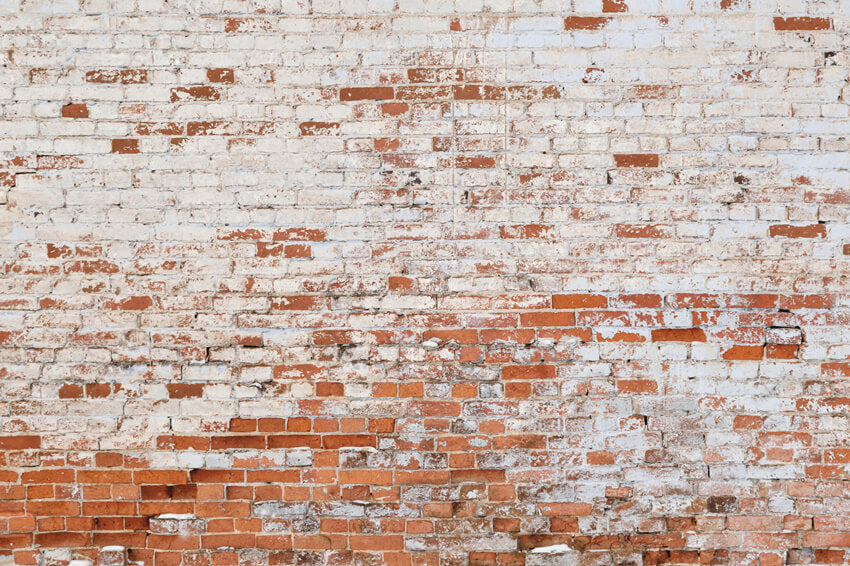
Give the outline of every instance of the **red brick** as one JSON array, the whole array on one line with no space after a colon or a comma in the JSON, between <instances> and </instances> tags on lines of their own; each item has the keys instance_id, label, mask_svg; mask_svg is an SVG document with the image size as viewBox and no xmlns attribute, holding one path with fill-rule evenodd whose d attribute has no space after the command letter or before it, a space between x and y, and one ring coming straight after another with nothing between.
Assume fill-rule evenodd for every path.
<instances>
[{"instance_id":1,"label":"red brick","mask_svg":"<svg viewBox=\"0 0 850 566\"><path fill-rule=\"evenodd\" d=\"M21 533L15 533L13 534L0 534L0 549L6 550L20 548L25 548L32 545L33 537L31 533L27 534ZM31 564L37 564L37 562L32 562Z\"/></svg>"},{"instance_id":2,"label":"red brick","mask_svg":"<svg viewBox=\"0 0 850 566\"><path fill-rule=\"evenodd\" d=\"M268 448L274 449L277 448L286 448L305 447L318 448L322 446L322 438L320 435L298 434L288 434L286 435L276 435L268 437Z\"/></svg>"},{"instance_id":3,"label":"red brick","mask_svg":"<svg viewBox=\"0 0 850 566\"><path fill-rule=\"evenodd\" d=\"M485 169L494 168L496 165L496 161L494 157L484 156L458 156L448 165L463 169Z\"/></svg>"},{"instance_id":4,"label":"red brick","mask_svg":"<svg viewBox=\"0 0 850 566\"><path fill-rule=\"evenodd\" d=\"M599 30L605 27L610 18L606 17L588 16L571 16L564 19L564 30Z\"/></svg>"},{"instance_id":5,"label":"red brick","mask_svg":"<svg viewBox=\"0 0 850 566\"><path fill-rule=\"evenodd\" d=\"M828 30L832 28L832 23L829 18L815 17L773 17L774 28L778 31L786 31L799 30L803 31Z\"/></svg>"},{"instance_id":6,"label":"red brick","mask_svg":"<svg viewBox=\"0 0 850 566\"><path fill-rule=\"evenodd\" d=\"M163 450L210 450L210 438L202 436L189 436L169 435L157 436L157 448Z\"/></svg>"},{"instance_id":7,"label":"red brick","mask_svg":"<svg viewBox=\"0 0 850 566\"><path fill-rule=\"evenodd\" d=\"M531 224L525 225L513 225L500 227L500 234L502 238L541 239L539 238L550 239L556 237L556 231L552 225Z\"/></svg>"},{"instance_id":8,"label":"red brick","mask_svg":"<svg viewBox=\"0 0 850 566\"><path fill-rule=\"evenodd\" d=\"M216 68L212 69L207 69L207 79L213 83L226 83L230 84L234 83L234 73L233 69L225 68Z\"/></svg>"},{"instance_id":9,"label":"red brick","mask_svg":"<svg viewBox=\"0 0 850 566\"><path fill-rule=\"evenodd\" d=\"M653 168L659 166L659 156L656 154L614 154L614 160L617 167L642 167Z\"/></svg>"},{"instance_id":10,"label":"red brick","mask_svg":"<svg viewBox=\"0 0 850 566\"><path fill-rule=\"evenodd\" d=\"M667 341L696 342L706 342L706 337L704 331L699 328L671 328L669 329L658 329L652 331L652 340L656 342Z\"/></svg>"},{"instance_id":11,"label":"red brick","mask_svg":"<svg viewBox=\"0 0 850 566\"><path fill-rule=\"evenodd\" d=\"M522 313L520 316L520 323L522 327L559 326L575 326L575 314L571 312L533 312L531 313Z\"/></svg>"},{"instance_id":12,"label":"red brick","mask_svg":"<svg viewBox=\"0 0 850 566\"><path fill-rule=\"evenodd\" d=\"M602 9L603 13L621 13L628 12L627 4L625 0L603 0L602 5Z\"/></svg>"},{"instance_id":13,"label":"red brick","mask_svg":"<svg viewBox=\"0 0 850 566\"><path fill-rule=\"evenodd\" d=\"M335 136L340 134L340 123L336 122L326 122L308 121L299 124L299 129L302 136Z\"/></svg>"},{"instance_id":14,"label":"red brick","mask_svg":"<svg viewBox=\"0 0 850 566\"><path fill-rule=\"evenodd\" d=\"M209 86L195 86L191 87L179 87L171 89L171 102L182 101L215 101L221 99L221 92L217 88Z\"/></svg>"},{"instance_id":15,"label":"red brick","mask_svg":"<svg viewBox=\"0 0 850 566\"><path fill-rule=\"evenodd\" d=\"M764 346L736 345L724 351L722 357L726 360L761 360L764 353Z\"/></svg>"},{"instance_id":16,"label":"red brick","mask_svg":"<svg viewBox=\"0 0 850 566\"><path fill-rule=\"evenodd\" d=\"M322 437L322 447L333 449L344 447L376 447L376 437L373 435L362 434L358 435L326 435Z\"/></svg>"},{"instance_id":17,"label":"red brick","mask_svg":"<svg viewBox=\"0 0 850 566\"><path fill-rule=\"evenodd\" d=\"M569 295L553 295L552 300L553 308L558 309L575 309L598 308L605 308L609 305L606 297L600 295L582 294L571 294Z\"/></svg>"},{"instance_id":18,"label":"red brick","mask_svg":"<svg viewBox=\"0 0 850 566\"><path fill-rule=\"evenodd\" d=\"M187 483L188 478L186 472L178 470L138 470L134 472L134 483L139 484L170 484L174 485Z\"/></svg>"},{"instance_id":19,"label":"red brick","mask_svg":"<svg viewBox=\"0 0 850 566\"><path fill-rule=\"evenodd\" d=\"M758 429L762 427L763 418L756 415L738 415L734 417L733 428L736 430Z\"/></svg>"},{"instance_id":20,"label":"red brick","mask_svg":"<svg viewBox=\"0 0 850 566\"><path fill-rule=\"evenodd\" d=\"M127 154L137 154L140 152L137 139L112 139L112 153Z\"/></svg>"},{"instance_id":21,"label":"red brick","mask_svg":"<svg viewBox=\"0 0 850 566\"><path fill-rule=\"evenodd\" d=\"M353 535L349 537L349 545L354 550L380 551L385 550L402 550L404 547L404 541L402 536L396 535Z\"/></svg>"},{"instance_id":22,"label":"red brick","mask_svg":"<svg viewBox=\"0 0 850 566\"><path fill-rule=\"evenodd\" d=\"M505 366L502 370L501 378L506 380L521 379L551 379L555 377L555 366L547 365L529 365L525 366Z\"/></svg>"},{"instance_id":23,"label":"red brick","mask_svg":"<svg viewBox=\"0 0 850 566\"><path fill-rule=\"evenodd\" d=\"M91 544L91 536L89 533L77 532L59 532L55 533L36 533L33 540L35 545L47 547L83 547Z\"/></svg>"},{"instance_id":24,"label":"red brick","mask_svg":"<svg viewBox=\"0 0 850 566\"><path fill-rule=\"evenodd\" d=\"M204 384L198 383L170 383L165 385L168 392L169 398L175 399L190 398L200 398L203 394L204 388Z\"/></svg>"},{"instance_id":25,"label":"red brick","mask_svg":"<svg viewBox=\"0 0 850 566\"><path fill-rule=\"evenodd\" d=\"M190 479L192 483L236 483L243 482L245 478L245 471L240 469L195 469L190 472Z\"/></svg>"},{"instance_id":26,"label":"red brick","mask_svg":"<svg viewBox=\"0 0 850 566\"><path fill-rule=\"evenodd\" d=\"M51 469L47 470L42 470L25 472L21 473L20 478L21 483L73 483L75 476L75 471L71 469ZM84 480L78 480L82 482Z\"/></svg>"},{"instance_id":27,"label":"red brick","mask_svg":"<svg viewBox=\"0 0 850 566\"><path fill-rule=\"evenodd\" d=\"M62 106L61 113L62 117L71 118L89 118L89 113L88 109L85 104L77 103L70 103Z\"/></svg>"},{"instance_id":28,"label":"red brick","mask_svg":"<svg viewBox=\"0 0 850 566\"><path fill-rule=\"evenodd\" d=\"M394 117L403 115L407 113L410 109L409 104L405 103L385 103L381 105L382 111L383 116L392 116Z\"/></svg>"},{"instance_id":29,"label":"red brick","mask_svg":"<svg viewBox=\"0 0 850 566\"><path fill-rule=\"evenodd\" d=\"M323 297L315 296L292 296L288 297L281 297L273 298L271 302L271 310L294 310L298 311L309 310L322 310L326 306L326 301Z\"/></svg>"},{"instance_id":30,"label":"red brick","mask_svg":"<svg viewBox=\"0 0 850 566\"><path fill-rule=\"evenodd\" d=\"M351 87L340 89L339 96L339 100L344 101L374 100L391 99L394 97L394 92L392 87Z\"/></svg>"},{"instance_id":31,"label":"red brick","mask_svg":"<svg viewBox=\"0 0 850 566\"><path fill-rule=\"evenodd\" d=\"M275 231L273 235L273 241L324 241L326 238L325 230L308 228L289 228Z\"/></svg>"},{"instance_id":32,"label":"red brick","mask_svg":"<svg viewBox=\"0 0 850 566\"><path fill-rule=\"evenodd\" d=\"M616 236L620 238L671 238L673 234L671 227L666 225L630 224L627 225L621 224L616 226Z\"/></svg>"},{"instance_id":33,"label":"red brick","mask_svg":"<svg viewBox=\"0 0 850 566\"><path fill-rule=\"evenodd\" d=\"M780 224L770 226L768 234L772 237L799 238L826 238L826 228L824 224L816 224L800 226L796 225Z\"/></svg>"},{"instance_id":34,"label":"red brick","mask_svg":"<svg viewBox=\"0 0 850 566\"><path fill-rule=\"evenodd\" d=\"M11 450L38 449L41 445L41 437L36 435L22 435L18 436L0 436L0 450Z\"/></svg>"},{"instance_id":35,"label":"red brick","mask_svg":"<svg viewBox=\"0 0 850 566\"><path fill-rule=\"evenodd\" d=\"M648 379L634 379L632 380L617 380L616 383L618 393L625 394L658 393L658 385L656 381Z\"/></svg>"}]
</instances>

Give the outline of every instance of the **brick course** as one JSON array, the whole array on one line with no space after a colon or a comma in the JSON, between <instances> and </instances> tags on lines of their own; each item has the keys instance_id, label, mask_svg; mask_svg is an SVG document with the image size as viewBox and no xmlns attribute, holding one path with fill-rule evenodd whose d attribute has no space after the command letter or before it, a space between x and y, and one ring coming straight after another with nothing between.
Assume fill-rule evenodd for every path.
<instances>
[{"instance_id":1,"label":"brick course","mask_svg":"<svg viewBox=\"0 0 850 566\"><path fill-rule=\"evenodd\" d=\"M838 2L596 0L508 2L270 0L213 2L12 0L0 5L0 129L0 393L0 565L199 566L357 565L444 566L850 564L850 444L850 376L848 35L850 4Z\"/></svg>"}]
</instances>

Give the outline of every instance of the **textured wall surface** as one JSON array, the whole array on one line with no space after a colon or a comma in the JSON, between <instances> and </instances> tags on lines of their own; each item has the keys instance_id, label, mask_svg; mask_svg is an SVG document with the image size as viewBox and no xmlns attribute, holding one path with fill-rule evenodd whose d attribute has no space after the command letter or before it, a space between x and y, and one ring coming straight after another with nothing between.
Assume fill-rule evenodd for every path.
<instances>
[{"instance_id":1,"label":"textured wall surface","mask_svg":"<svg viewBox=\"0 0 850 566\"><path fill-rule=\"evenodd\" d=\"M0 13L0 565L349 566L584 566L850 564L850 116L850 0L1 0Z\"/></svg>"}]
</instances>

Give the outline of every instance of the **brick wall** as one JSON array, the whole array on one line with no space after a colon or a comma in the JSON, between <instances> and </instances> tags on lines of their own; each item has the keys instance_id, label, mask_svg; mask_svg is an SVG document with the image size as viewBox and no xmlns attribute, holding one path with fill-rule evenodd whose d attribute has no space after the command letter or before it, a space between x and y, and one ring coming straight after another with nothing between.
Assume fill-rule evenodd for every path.
<instances>
[{"instance_id":1,"label":"brick wall","mask_svg":"<svg viewBox=\"0 0 850 566\"><path fill-rule=\"evenodd\" d=\"M850 3L845 0L144 0L4 0L0 10L0 565L305 566L617 565L698 564L765 566L850 563L850 257L850 123L848 109Z\"/></svg>"}]
</instances>

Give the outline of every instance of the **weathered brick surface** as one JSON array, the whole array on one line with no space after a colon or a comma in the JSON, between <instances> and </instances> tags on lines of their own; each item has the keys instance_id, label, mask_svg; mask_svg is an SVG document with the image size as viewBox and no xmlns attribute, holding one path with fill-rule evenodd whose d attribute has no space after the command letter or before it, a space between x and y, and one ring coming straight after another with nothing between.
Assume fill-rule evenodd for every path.
<instances>
[{"instance_id":1,"label":"weathered brick surface","mask_svg":"<svg viewBox=\"0 0 850 566\"><path fill-rule=\"evenodd\" d=\"M369 0L0 0L0 394L0 564L48 566L414 565L715 565L850 564L850 297L848 290L850 176L848 98L850 4L844 0L573 0Z\"/></svg>"}]
</instances>

